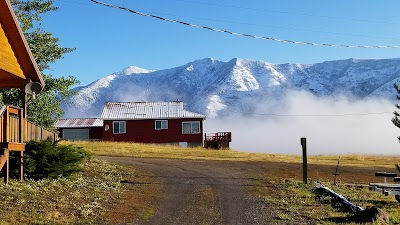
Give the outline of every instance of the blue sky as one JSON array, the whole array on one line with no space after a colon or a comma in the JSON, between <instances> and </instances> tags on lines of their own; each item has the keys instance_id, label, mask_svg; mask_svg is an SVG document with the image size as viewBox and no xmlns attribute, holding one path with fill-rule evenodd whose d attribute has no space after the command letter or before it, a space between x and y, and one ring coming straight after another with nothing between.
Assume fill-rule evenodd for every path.
<instances>
[{"instance_id":1,"label":"blue sky","mask_svg":"<svg viewBox=\"0 0 400 225\"><path fill-rule=\"evenodd\" d=\"M400 57L400 49L351 49L332 47L320 47L282 43L241 37L194 28L136 15L125 11L110 8L93 3L88 0L55 0L55 5L59 7L58 11L45 14L42 25L44 29L53 33L64 47L76 47L75 51L51 66L52 70L45 72L56 77L71 75L75 76L81 81L81 85L86 85L100 78L130 66L134 66L155 70L171 68L182 65L195 60L209 57L228 62L231 58L240 58L267 61L273 63L314 63L337 59L358 58L372 59ZM373 0L332 1L310 0L305 1L283 0L278 1L258 0L245 1L241 0L134 0L101 0L104 2L129 8L142 12L196 24L248 34L300 41L355 45L400 45L400 16L398 12L400 1L391 0L379 1Z\"/></svg>"}]
</instances>

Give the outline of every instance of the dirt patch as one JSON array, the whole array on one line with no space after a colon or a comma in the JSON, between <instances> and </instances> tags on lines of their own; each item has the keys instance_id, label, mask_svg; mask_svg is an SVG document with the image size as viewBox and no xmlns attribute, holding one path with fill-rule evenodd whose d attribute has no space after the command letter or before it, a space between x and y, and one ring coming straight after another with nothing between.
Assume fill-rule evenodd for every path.
<instances>
[{"instance_id":1,"label":"dirt patch","mask_svg":"<svg viewBox=\"0 0 400 225\"><path fill-rule=\"evenodd\" d=\"M142 218L131 222L134 224L266 224L277 223L276 218L277 214L275 210L252 194L256 188L256 180L261 178L265 168L256 163L220 161L182 160L154 159L145 159L114 157L98 157L114 163L142 168L149 171L153 174L148 177L149 178L158 180L163 191L163 195L155 210L153 215L145 220ZM140 186L138 186L143 188L152 186L155 182Z\"/></svg>"},{"instance_id":2,"label":"dirt patch","mask_svg":"<svg viewBox=\"0 0 400 225\"><path fill-rule=\"evenodd\" d=\"M109 203L107 212L99 219L106 223L115 224L135 224L141 220L147 220L151 215L154 207L159 201L162 194L161 190L156 178L149 172L139 167L131 167L130 173L126 173L121 181L122 186L121 189L125 191L115 197L115 200Z\"/></svg>"},{"instance_id":3,"label":"dirt patch","mask_svg":"<svg viewBox=\"0 0 400 225\"><path fill-rule=\"evenodd\" d=\"M129 189L131 193L126 193L125 200L111 212L110 217L115 218L115 224L126 224L319 224L323 221L345 221L346 217L343 213L337 212L330 205L316 201L312 185L302 185L302 163L268 162L250 162L195 160L161 159L98 156L100 158L115 163L142 169L151 173L139 175L141 179L147 179L147 183L138 183L139 180L133 177L123 181L126 185L132 185L135 189ZM391 173L388 169L378 167L370 168L360 167L340 166L337 181L341 186L352 185L352 191L355 183L363 189L370 182L378 182L382 179L374 177L374 172L383 170ZM323 165L311 164L309 168L309 180L319 180L332 185L336 165ZM148 193L144 197L135 195L158 186L159 197L155 197ZM130 204L139 204L141 201L145 206L139 207L129 215ZM360 198L352 199L357 203L364 203L369 200L360 194ZM111 216L113 212L119 211L123 214L116 213ZM364 189L358 192L365 194ZM120 217L128 219L119 220Z\"/></svg>"}]
</instances>

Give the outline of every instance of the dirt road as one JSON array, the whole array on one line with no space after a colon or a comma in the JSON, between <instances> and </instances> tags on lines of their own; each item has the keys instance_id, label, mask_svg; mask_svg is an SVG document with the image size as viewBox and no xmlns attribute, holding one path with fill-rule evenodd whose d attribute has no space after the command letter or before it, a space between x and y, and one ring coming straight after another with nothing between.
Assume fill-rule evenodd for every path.
<instances>
[{"instance_id":1,"label":"dirt road","mask_svg":"<svg viewBox=\"0 0 400 225\"><path fill-rule=\"evenodd\" d=\"M156 208L152 217L146 221L136 221L131 224L172 224L176 225L183 224L225 224L229 225L248 224L277 224L276 216L276 212L267 205L260 199L251 194L257 188L257 181L265 171L265 167L262 163L248 162L199 161L191 160L146 159L122 157L98 157L100 158L118 164L143 168L155 175L154 179L162 185L162 198Z\"/></svg>"}]
</instances>

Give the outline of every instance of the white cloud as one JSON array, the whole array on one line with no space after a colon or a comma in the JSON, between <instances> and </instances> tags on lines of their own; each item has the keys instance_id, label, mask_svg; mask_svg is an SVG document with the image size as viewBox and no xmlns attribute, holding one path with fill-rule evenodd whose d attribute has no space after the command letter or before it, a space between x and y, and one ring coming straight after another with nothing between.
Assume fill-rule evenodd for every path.
<instances>
[{"instance_id":1,"label":"white cloud","mask_svg":"<svg viewBox=\"0 0 400 225\"><path fill-rule=\"evenodd\" d=\"M231 148L242 151L289 154L301 154L300 137L306 137L309 155L321 154L400 154L400 144L397 139L400 134L400 130L391 123L392 113L376 114L367 114L379 112L391 112L395 110L394 104L384 99L356 99L342 95L327 97L318 97L308 92L302 91L290 91L280 100L269 102L260 107L253 113L247 116L232 116L228 118L218 118L206 120L205 127L207 132L232 131L232 139ZM366 114L364 115L351 115L353 114Z\"/></svg>"}]
</instances>

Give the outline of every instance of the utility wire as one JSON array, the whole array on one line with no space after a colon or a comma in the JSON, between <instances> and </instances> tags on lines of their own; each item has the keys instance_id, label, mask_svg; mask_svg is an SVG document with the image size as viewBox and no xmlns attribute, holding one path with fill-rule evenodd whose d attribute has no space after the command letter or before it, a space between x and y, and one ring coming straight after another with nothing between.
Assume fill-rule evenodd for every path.
<instances>
[{"instance_id":1,"label":"utility wire","mask_svg":"<svg viewBox=\"0 0 400 225\"><path fill-rule=\"evenodd\" d=\"M315 14L303 13L290 12L286 11L272 10L257 8L244 7L231 5L222 4L214 3L208 3L195 1L187 0L176 0L174 1L183 2L206 5L210 5L222 7L239 9L255 11L269 12L273 13L286 14L296 15L303 16L311 17L315 18L316 17L332 19L353 21L370 23L387 24L399 24L398 22L386 21L369 20L365 19L349 18L342 17L328 16Z\"/></svg>"},{"instance_id":2,"label":"utility wire","mask_svg":"<svg viewBox=\"0 0 400 225\"><path fill-rule=\"evenodd\" d=\"M237 36L247 37L249 38L265 40L278 42L285 43L299 44L304 45L319 46L330 47L353 48L380 48L378 49L385 48L400 48L400 46L383 46L369 45L371 46L365 45L353 45L339 44L319 43L311 42L297 41L285 39L280 39L271 37L251 35L251 34L240 33L226 30L219 29L205 26L193 24L187 22L171 19L165 18L158 16L150 14L140 12L124 7L114 5L94 0L88 0L95 3L109 7L127 11L141 16L154 18L157 19L173 23L177 23L188 26L198 28L209 30L211 31L225 33Z\"/></svg>"},{"instance_id":3,"label":"utility wire","mask_svg":"<svg viewBox=\"0 0 400 225\"><path fill-rule=\"evenodd\" d=\"M245 114L252 115L267 116L286 117L337 117L356 116L363 116L378 115L387 114L391 114L394 112L371 112L369 113L354 113L334 114L286 114L266 113L243 113Z\"/></svg>"},{"instance_id":4,"label":"utility wire","mask_svg":"<svg viewBox=\"0 0 400 225\"><path fill-rule=\"evenodd\" d=\"M153 13L161 15L173 16L178 17L194 19L208 21L227 23L234 24L238 24L251 26L264 27L277 29L292 30L302 31L316 33L331 34L345 36L349 36L367 38L382 39L391 40L395 40L399 41L400 39L400 38L392 38L380 36L375 36L359 34L344 33L316 30L305 29L290 27L286 27L267 25L258 24L242 22L227 20L214 19L199 17L188 16L173 14L156 12L152 11L145 11L142 13L149 13L147 14ZM85 3L67 0L62 0L63 3L68 3L84 5L93 5L90 3ZM182 0L175 0L177 1L181 1ZM192 2L193 1L186 1L188 2ZM210 4L213 5L215 4Z\"/></svg>"}]
</instances>

